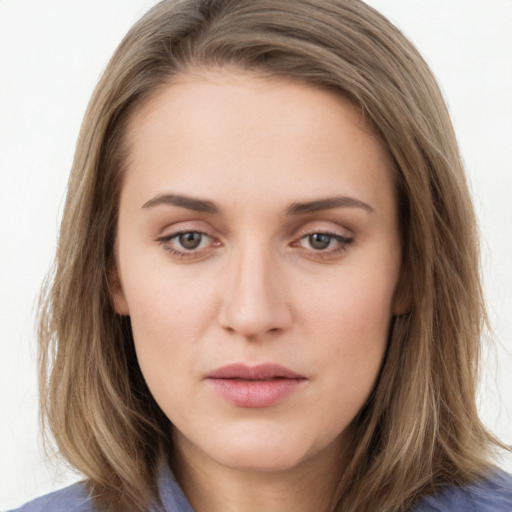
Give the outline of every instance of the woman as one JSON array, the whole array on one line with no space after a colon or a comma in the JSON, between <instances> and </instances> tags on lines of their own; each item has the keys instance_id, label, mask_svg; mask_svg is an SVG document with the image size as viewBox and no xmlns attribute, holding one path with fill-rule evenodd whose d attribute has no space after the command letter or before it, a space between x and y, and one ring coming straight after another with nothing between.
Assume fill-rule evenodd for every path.
<instances>
[{"instance_id":1,"label":"woman","mask_svg":"<svg viewBox=\"0 0 512 512\"><path fill-rule=\"evenodd\" d=\"M88 480L28 505L26 510L145 510L343 510L508 510L512 502L511 478L492 467L492 447L501 445L481 425L475 407L475 383L481 327L485 317L479 278L475 220L456 143L443 100L430 71L414 48L389 22L362 2L333 0L289 2L208 0L159 3L131 30L114 55L93 96L80 135L63 220L54 276L41 307L41 392L43 411L61 452Z\"/></svg>"}]
</instances>

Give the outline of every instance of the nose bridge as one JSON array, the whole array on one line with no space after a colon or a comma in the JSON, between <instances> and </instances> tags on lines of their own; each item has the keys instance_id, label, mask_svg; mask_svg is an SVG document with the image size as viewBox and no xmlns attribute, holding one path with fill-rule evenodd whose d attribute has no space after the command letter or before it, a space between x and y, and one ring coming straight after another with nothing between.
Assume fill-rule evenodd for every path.
<instances>
[{"instance_id":1,"label":"nose bridge","mask_svg":"<svg viewBox=\"0 0 512 512\"><path fill-rule=\"evenodd\" d=\"M283 277L279 270L275 255L266 245L253 239L241 243L233 250L228 267L227 286L223 293L223 306L221 316L221 324L226 328L248 338L259 336L270 331L274 332L285 328L291 319L284 296Z\"/></svg>"}]
</instances>

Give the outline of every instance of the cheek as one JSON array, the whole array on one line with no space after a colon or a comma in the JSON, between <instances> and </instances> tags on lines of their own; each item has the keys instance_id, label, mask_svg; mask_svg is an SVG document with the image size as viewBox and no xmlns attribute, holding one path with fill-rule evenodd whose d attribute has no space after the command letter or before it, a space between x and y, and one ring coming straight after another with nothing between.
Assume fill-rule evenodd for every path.
<instances>
[{"instance_id":1,"label":"cheek","mask_svg":"<svg viewBox=\"0 0 512 512\"><path fill-rule=\"evenodd\" d=\"M389 279L368 271L364 276L356 271L353 275L346 273L342 284L335 280L321 290L310 289L302 304L302 309L307 312L307 320L304 325L307 330L307 338L315 341L315 348L312 354L316 366L323 369L323 387L321 393L328 397L327 407L336 410L342 409L342 413L349 417L353 416L363 406L375 383L386 351L392 314L392 302L395 280L392 272Z\"/></svg>"},{"instance_id":2,"label":"cheek","mask_svg":"<svg viewBox=\"0 0 512 512\"><path fill-rule=\"evenodd\" d=\"M161 394L176 386L183 386L186 381L183 377L186 371L192 376L195 371L194 362L198 360L197 355L200 351L205 334L214 319L215 299L212 295L213 287L206 287L200 279L182 279L178 273L169 271L170 266L146 265L144 270L131 272L123 284L128 304L137 357L143 374L153 394L158 402Z\"/></svg>"},{"instance_id":3,"label":"cheek","mask_svg":"<svg viewBox=\"0 0 512 512\"><path fill-rule=\"evenodd\" d=\"M212 306L215 283L205 279L190 266L171 264L164 255L151 250L141 251L131 254L126 250L124 265L128 271L124 272L123 286L134 331L139 332L150 344L154 341L175 338L187 340L194 339L200 332L206 319L211 317Z\"/></svg>"},{"instance_id":4,"label":"cheek","mask_svg":"<svg viewBox=\"0 0 512 512\"><path fill-rule=\"evenodd\" d=\"M392 306L393 296L396 280L393 271L383 277L382 273L373 272L367 268L362 272L355 269L350 272L344 272L341 278L335 278L323 281L320 286L311 285L303 287L309 291L302 295L300 308L306 324L311 331L309 336L314 336L314 331L327 333L326 339L339 341L334 344L338 352L343 353L347 351L363 353L386 340L389 326L392 315ZM319 343L323 338L319 336Z\"/></svg>"}]
</instances>

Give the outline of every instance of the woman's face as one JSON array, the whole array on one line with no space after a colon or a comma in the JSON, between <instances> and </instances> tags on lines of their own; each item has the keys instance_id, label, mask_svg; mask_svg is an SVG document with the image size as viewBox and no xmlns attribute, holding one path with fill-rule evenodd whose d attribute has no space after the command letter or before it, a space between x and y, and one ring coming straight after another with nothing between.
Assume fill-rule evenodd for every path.
<instances>
[{"instance_id":1,"label":"woman's face","mask_svg":"<svg viewBox=\"0 0 512 512\"><path fill-rule=\"evenodd\" d=\"M181 77L145 104L131 119L128 134L130 153L121 195L116 253L118 280L113 286L116 312L130 316L139 366L156 401L173 424L175 439L185 457L235 469L262 471L284 470L322 461L343 449L348 427L369 396L383 361L391 318L401 308L393 302L401 261L397 208L390 161L382 147L350 103L336 95L293 81L258 78L249 74L222 71Z\"/></svg>"}]
</instances>

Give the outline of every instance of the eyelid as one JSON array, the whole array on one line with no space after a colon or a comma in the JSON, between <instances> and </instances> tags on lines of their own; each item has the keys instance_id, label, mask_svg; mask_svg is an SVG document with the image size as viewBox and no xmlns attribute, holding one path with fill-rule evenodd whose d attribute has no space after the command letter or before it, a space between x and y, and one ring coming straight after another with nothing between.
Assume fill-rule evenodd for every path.
<instances>
[{"instance_id":1,"label":"eyelid","mask_svg":"<svg viewBox=\"0 0 512 512\"><path fill-rule=\"evenodd\" d=\"M156 232L155 239L170 236L174 233L174 234L186 232L203 232L211 236L210 233L215 232L215 231L209 223L201 219L188 219L186 220L180 220L167 223L158 228Z\"/></svg>"},{"instance_id":2,"label":"eyelid","mask_svg":"<svg viewBox=\"0 0 512 512\"><path fill-rule=\"evenodd\" d=\"M355 234L354 232L346 227L333 222L317 222L313 221L301 226L296 232L294 236L296 238L298 238L312 234L319 233L328 234L341 237L345 239L350 239L354 238Z\"/></svg>"},{"instance_id":3,"label":"eyelid","mask_svg":"<svg viewBox=\"0 0 512 512\"><path fill-rule=\"evenodd\" d=\"M181 230L170 233L169 234L158 237L157 241L163 242L167 242L183 235L192 233L196 233L209 238L213 240L213 237L207 233L199 230L185 229L186 230Z\"/></svg>"}]
</instances>

